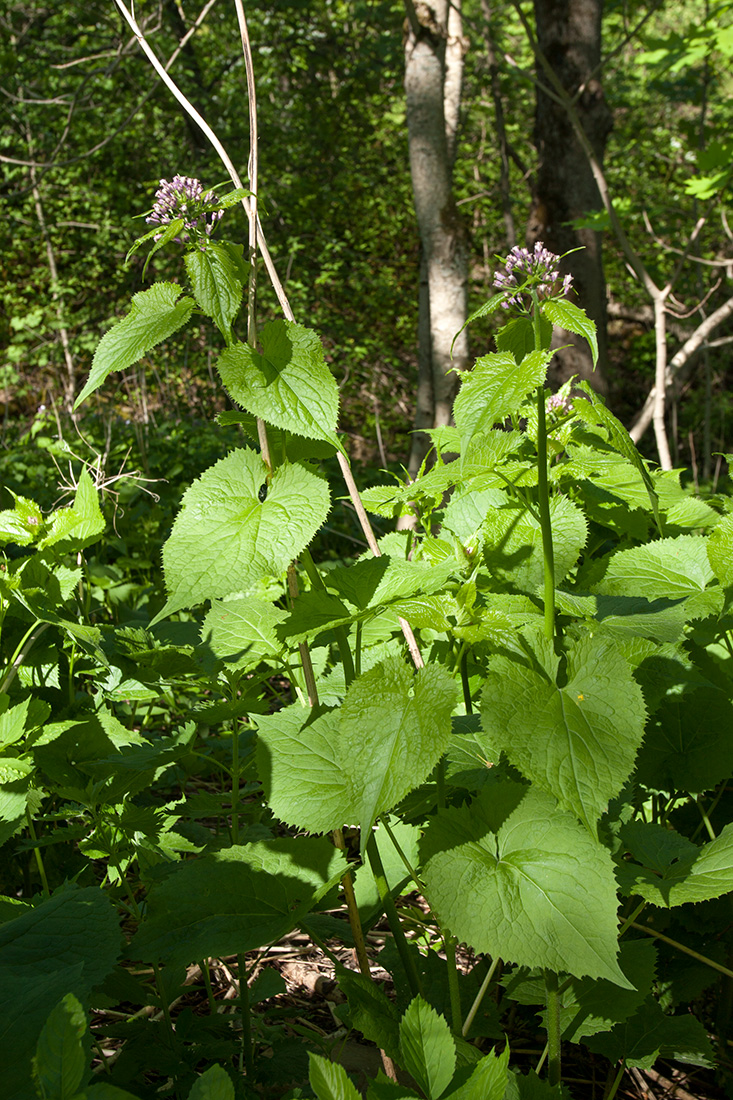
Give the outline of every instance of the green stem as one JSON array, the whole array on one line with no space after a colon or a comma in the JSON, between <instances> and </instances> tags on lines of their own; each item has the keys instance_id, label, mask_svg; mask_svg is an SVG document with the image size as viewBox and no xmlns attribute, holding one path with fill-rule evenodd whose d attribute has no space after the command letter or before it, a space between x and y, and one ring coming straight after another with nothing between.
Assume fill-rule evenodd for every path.
<instances>
[{"instance_id":1,"label":"green stem","mask_svg":"<svg viewBox=\"0 0 733 1100\"><path fill-rule=\"evenodd\" d=\"M727 788L728 780L726 779L721 784L711 804L705 814L703 814L703 819L692 835L691 839L695 841L703 827L707 816L708 821L717 807L720 800Z\"/></svg>"},{"instance_id":2,"label":"green stem","mask_svg":"<svg viewBox=\"0 0 733 1100\"><path fill-rule=\"evenodd\" d=\"M361 920L355 896L351 872L347 871L341 880L347 907L347 912L354 943L357 959L362 974L366 977L371 978L371 972ZM346 848L342 829L333 830L333 838L335 846L345 854Z\"/></svg>"},{"instance_id":3,"label":"green stem","mask_svg":"<svg viewBox=\"0 0 733 1100\"><path fill-rule=\"evenodd\" d=\"M538 506L543 548L544 566L544 625L546 638L551 641L554 637L555 604L554 553L549 505L549 494L547 460L547 449L544 388L541 384L537 392L538 432L537 450L538 456Z\"/></svg>"},{"instance_id":4,"label":"green stem","mask_svg":"<svg viewBox=\"0 0 733 1100\"><path fill-rule=\"evenodd\" d=\"M417 872L410 862L399 843L385 816L379 819L380 828L383 826L402 861L408 873L414 882L417 889L421 894L425 895L425 889L424 885L419 878Z\"/></svg>"},{"instance_id":5,"label":"green stem","mask_svg":"<svg viewBox=\"0 0 733 1100\"><path fill-rule=\"evenodd\" d=\"M446 803L445 781L446 777L446 764L445 757L441 757L436 769L437 796L438 806L439 809L445 809Z\"/></svg>"},{"instance_id":6,"label":"green stem","mask_svg":"<svg viewBox=\"0 0 733 1100\"><path fill-rule=\"evenodd\" d=\"M44 896L50 897L50 890L43 860L38 844L38 840L33 819L30 811L28 808L26 813L29 831L34 844L34 850L35 858L41 880Z\"/></svg>"},{"instance_id":7,"label":"green stem","mask_svg":"<svg viewBox=\"0 0 733 1100\"><path fill-rule=\"evenodd\" d=\"M168 1032L171 1047L175 1050L175 1032L168 1002L164 987L160 968L158 964L153 963L152 966L154 974L156 986L161 1003L163 1014Z\"/></svg>"},{"instance_id":8,"label":"green stem","mask_svg":"<svg viewBox=\"0 0 733 1100\"><path fill-rule=\"evenodd\" d=\"M468 673L467 662L468 656L467 649L464 648L460 656L460 671L464 702L467 715L473 714L473 709Z\"/></svg>"},{"instance_id":9,"label":"green stem","mask_svg":"<svg viewBox=\"0 0 733 1100\"><path fill-rule=\"evenodd\" d=\"M542 539L544 563L544 600L545 614L544 619L545 635L550 642L554 639L555 617L554 553L549 503L546 415L544 385L540 384L537 390L537 406L538 426L537 437L538 491L538 508ZM535 343L535 348L538 352L543 347L540 326L541 316L536 291L532 290L533 320Z\"/></svg>"},{"instance_id":10,"label":"green stem","mask_svg":"<svg viewBox=\"0 0 733 1100\"><path fill-rule=\"evenodd\" d=\"M244 1066L247 1077L252 1080L254 1073L254 1057L251 1020L251 1013L245 956L238 953L239 1001L243 1032L242 1036L243 1056Z\"/></svg>"},{"instance_id":11,"label":"green stem","mask_svg":"<svg viewBox=\"0 0 733 1100\"><path fill-rule=\"evenodd\" d=\"M710 822L708 814L702 803L700 794L695 800L702 818L702 821L709 836L711 841L716 840L716 835Z\"/></svg>"},{"instance_id":12,"label":"green stem","mask_svg":"<svg viewBox=\"0 0 733 1100\"><path fill-rule=\"evenodd\" d=\"M561 1049L560 1000L558 988L558 976L554 971L545 970L545 981L547 1004L548 1069L548 1082L552 1088L561 1083Z\"/></svg>"},{"instance_id":13,"label":"green stem","mask_svg":"<svg viewBox=\"0 0 733 1100\"><path fill-rule=\"evenodd\" d=\"M474 1020L479 1008L488 989L500 960L498 957L493 959L486 976L463 1024L462 1030L462 1034L465 1039Z\"/></svg>"},{"instance_id":14,"label":"green stem","mask_svg":"<svg viewBox=\"0 0 733 1100\"><path fill-rule=\"evenodd\" d=\"M733 979L733 970L726 967L703 955L662 933L630 920L628 924L632 927L647 934L659 939L682 952L696 959L706 965Z\"/></svg>"},{"instance_id":15,"label":"green stem","mask_svg":"<svg viewBox=\"0 0 733 1100\"><path fill-rule=\"evenodd\" d=\"M375 835L372 830L366 847L366 851L378 891L405 973L411 992L412 997L422 994L422 986L415 959L409 950L409 946L393 900L377 845Z\"/></svg>"},{"instance_id":16,"label":"green stem","mask_svg":"<svg viewBox=\"0 0 733 1100\"><path fill-rule=\"evenodd\" d=\"M446 932L443 937L447 964L448 982L451 1016L451 1024L453 1031L457 1034L461 1034L462 1026L462 1019L460 995L456 957L456 947L457 941L453 936Z\"/></svg>"},{"instance_id":17,"label":"green stem","mask_svg":"<svg viewBox=\"0 0 733 1100\"><path fill-rule=\"evenodd\" d=\"M633 923L645 908L647 904L647 900L642 900L635 908L630 916L626 919L624 921L619 931L618 936L619 940L623 936L628 929L633 926Z\"/></svg>"},{"instance_id":18,"label":"green stem","mask_svg":"<svg viewBox=\"0 0 733 1100\"><path fill-rule=\"evenodd\" d=\"M213 1015L217 1012L217 1006L213 990L209 965L209 960L205 958L200 961L200 966L205 985L210 1014Z\"/></svg>"},{"instance_id":19,"label":"green stem","mask_svg":"<svg viewBox=\"0 0 733 1100\"><path fill-rule=\"evenodd\" d=\"M354 662L348 640L348 633L344 625L333 629L344 669L345 681L347 688L356 677ZM309 549L301 550L300 558L313 588L326 592L326 587L322 578L316 567Z\"/></svg>"},{"instance_id":20,"label":"green stem","mask_svg":"<svg viewBox=\"0 0 733 1100\"><path fill-rule=\"evenodd\" d=\"M42 633L51 625L47 623L34 623L25 633L21 639L10 661L0 682L0 692L7 691L25 657Z\"/></svg>"},{"instance_id":21,"label":"green stem","mask_svg":"<svg viewBox=\"0 0 733 1100\"><path fill-rule=\"evenodd\" d=\"M605 1100L613 1100L616 1095L625 1071L626 1066L624 1058L620 1063L618 1071L608 1094L605 1098Z\"/></svg>"},{"instance_id":22,"label":"green stem","mask_svg":"<svg viewBox=\"0 0 733 1100\"><path fill-rule=\"evenodd\" d=\"M238 732L235 727L232 732L232 797L231 828L232 842L235 846L239 841L239 765L239 737Z\"/></svg>"}]
</instances>

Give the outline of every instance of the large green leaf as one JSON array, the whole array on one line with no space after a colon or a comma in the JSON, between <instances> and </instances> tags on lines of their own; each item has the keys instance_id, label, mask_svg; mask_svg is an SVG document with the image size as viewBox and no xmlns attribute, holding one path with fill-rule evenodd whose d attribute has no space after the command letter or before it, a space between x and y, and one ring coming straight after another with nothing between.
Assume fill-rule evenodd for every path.
<instances>
[{"instance_id":1,"label":"large green leaf","mask_svg":"<svg viewBox=\"0 0 733 1100\"><path fill-rule=\"evenodd\" d=\"M241 247L222 242L208 241L204 247L187 251L184 258L187 271L197 303L206 315L211 317L229 344L232 339L231 325L241 306L243 287L247 272L241 253Z\"/></svg>"},{"instance_id":2,"label":"large green leaf","mask_svg":"<svg viewBox=\"0 0 733 1100\"><path fill-rule=\"evenodd\" d=\"M698 903L722 896L733 891L733 823L724 827L719 836L699 849L673 832L669 836L679 841L680 845L663 849L667 857L662 863L661 858L650 866L651 860L643 858L647 849L639 844L639 831L643 839L650 826L626 827L621 834L636 859L642 858L645 865L625 864L624 869L630 892L639 896L657 906L672 907L688 903ZM657 830L652 833L653 840L660 841Z\"/></svg>"},{"instance_id":3,"label":"large green leaf","mask_svg":"<svg viewBox=\"0 0 733 1100\"><path fill-rule=\"evenodd\" d=\"M260 716L257 755L259 773L270 808L277 817L292 826L315 833L324 833L343 826L355 814L354 795L348 770L343 767L339 731L339 711L328 712L312 721L307 721L309 714L300 704L294 704L270 716Z\"/></svg>"},{"instance_id":4,"label":"large green leaf","mask_svg":"<svg viewBox=\"0 0 733 1100\"><path fill-rule=\"evenodd\" d=\"M506 506L489 511L483 526L486 562L492 574L520 589L534 593L543 583L544 560L542 546L542 535L539 519L518 502L510 501ZM566 497L553 497L550 501L550 510L554 556L554 574L556 585L561 581L575 564L587 538L587 524L582 512Z\"/></svg>"},{"instance_id":5,"label":"large green leaf","mask_svg":"<svg viewBox=\"0 0 733 1100\"><path fill-rule=\"evenodd\" d=\"M82 1042L87 1023L85 1013L78 999L70 992L52 1010L41 1031L33 1060L33 1076L40 1095L46 1100L73 1100L85 1074L86 1060Z\"/></svg>"},{"instance_id":6,"label":"large green leaf","mask_svg":"<svg viewBox=\"0 0 733 1100\"><path fill-rule=\"evenodd\" d=\"M220 357L217 367L223 382L235 402L250 412L282 429L311 438L325 440L341 448L335 433L339 402L338 386L325 361L322 344L316 332L294 322L278 320L267 324L261 332L262 354L245 344L237 343L225 350Z\"/></svg>"},{"instance_id":7,"label":"large green leaf","mask_svg":"<svg viewBox=\"0 0 733 1100\"><path fill-rule=\"evenodd\" d=\"M707 539L693 535L682 535L675 538L662 539L615 553L610 559L606 573L596 590L607 594L643 596L650 600L682 598L699 595L714 578L707 554Z\"/></svg>"},{"instance_id":8,"label":"large green leaf","mask_svg":"<svg viewBox=\"0 0 733 1100\"><path fill-rule=\"evenodd\" d=\"M91 990L102 982L114 967L122 946L117 912L103 892L95 887L81 888L69 885L0 927L0 1061L3 1067L3 1100L26 1100L34 1094L31 1082L31 1060L50 1009L70 993L74 994L84 1007L88 1007Z\"/></svg>"},{"instance_id":9,"label":"large green leaf","mask_svg":"<svg viewBox=\"0 0 733 1100\"><path fill-rule=\"evenodd\" d=\"M486 786L467 812L440 815L428 829L427 839L435 847L446 846L431 857L423 872L427 898L442 924L479 952L530 967L539 967L580 976L601 977L628 989L629 983L616 962L617 947L616 890L610 853L547 794L505 783L506 799L496 787ZM485 814L502 819L497 831L488 830ZM501 802L514 807L508 814L497 809Z\"/></svg>"},{"instance_id":10,"label":"large green leaf","mask_svg":"<svg viewBox=\"0 0 733 1100\"><path fill-rule=\"evenodd\" d=\"M532 659L523 654L493 658L483 694L482 723L491 740L526 777L556 798L561 807L576 814L595 835L596 823L609 802L621 789L631 773L644 732L645 708L641 690L633 678L631 669L613 641L603 636L582 638L569 652L561 686L557 684L559 661L551 647L538 638Z\"/></svg>"},{"instance_id":11,"label":"large green leaf","mask_svg":"<svg viewBox=\"0 0 733 1100\"><path fill-rule=\"evenodd\" d=\"M495 423L502 423L506 417L515 412L529 393L544 382L551 353L543 351L532 351L519 365L510 351L497 353L490 353L477 360L473 370L462 375L461 387L454 404L454 416L462 437L462 450L466 448L471 439L477 434L489 432Z\"/></svg>"},{"instance_id":12,"label":"large green leaf","mask_svg":"<svg viewBox=\"0 0 733 1100\"><path fill-rule=\"evenodd\" d=\"M329 509L329 490L326 482L306 466L286 464L277 468L267 487L267 468L257 453L247 448L233 452L205 472L184 494L181 510L163 550L163 562L167 587L170 594L167 604L155 621L181 608L243 592L263 577L278 576L309 541L324 521Z\"/></svg>"},{"instance_id":13,"label":"large green leaf","mask_svg":"<svg viewBox=\"0 0 733 1100\"><path fill-rule=\"evenodd\" d=\"M348 769L354 792L353 816L359 821L362 831L362 847L366 844L376 817L389 810L402 798L427 778L447 747L451 734L451 716L457 701L457 686L446 670L437 664L412 672L401 658L390 658L364 673L350 686L341 709L340 744L344 768Z\"/></svg>"},{"instance_id":14,"label":"large green leaf","mask_svg":"<svg viewBox=\"0 0 733 1100\"><path fill-rule=\"evenodd\" d=\"M327 584L360 610L377 609L387 606L394 601L407 599L420 593L428 595L441 590L456 566L452 560L447 560L437 565L408 561L386 553L378 558L372 557L362 559L351 566L336 568L328 573Z\"/></svg>"},{"instance_id":15,"label":"large green leaf","mask_svg":"<svg viewBox=\"0 0 733 1100\"><path fill-rule=\"evenodd\" d=\"M457 700L457 686L445 670L437 665L413 673L401 658L391 658L366 671L350 686L342 708L306 722L308 715L298 705L260 719L259 770L272 811L289 824L314 832L327 832L351 820L360 822L365 845L377 815L387 811L428 776L449 743L451 731L451 714Z\"/></svg>"},{"instance_id":16,"label":"large green leaf","mask_svg":"<svg viewBox=\"0 0 733 1100\"><path fill-rule=\"evenodd\" d=\"M419 996L411 1001L400 1023L400 1034L401 1062L404 1068L414 1079L424 1094L431 1100L438 1100L452 1080L456 1064L456 1048L448 1022Z\"/></svg>"},{"instance_id":17,"label":"large green leaf","mask_svg":"<svg viewBox=\"0 0 733 1100\"><path fill-rule=\"evenodd\" d=\"M147 917L134 938L130 949L133 957L177 966L203 957L235 954L254 949L284 936L340 879L347 867L343 857L328 840L317 838L285 838L232 847L202 858L181 863L161 882L152 887L148 898Z\"/></svg>"},{"instance_id":18,"label":"large green leaf","mask_svg":"<svg viewBox=\"0 0 733 1100\"><path fill-rule=\"evenodd\" d=\"M89 377L74 405L75 410L82 401L98 388L111 372L124 370L135 363L154 347L170 336L186 323L190 317L195 304L193 298L187 297L180 298L182 287L172 283L158 283L133 295L130 312L103 336L95 352Z\"/></svg>"}]
</instances>

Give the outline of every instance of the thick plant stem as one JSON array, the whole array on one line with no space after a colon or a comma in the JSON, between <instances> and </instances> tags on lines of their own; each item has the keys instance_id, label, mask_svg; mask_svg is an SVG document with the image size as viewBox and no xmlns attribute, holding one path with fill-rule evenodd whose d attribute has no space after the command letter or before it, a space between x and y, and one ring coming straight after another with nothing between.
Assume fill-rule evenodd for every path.
<instances>
[{"instance_id":1,"label":"thick plant stem","mask_svg":"<svg viewBox=\"0 0 733 1100\"><path fill-rule=\"evenodd\" d=\"M624 1058L622 1059L619 1065L619 1067L609 1091L603 1100L613 1100L617 1093L625 1071L626 1065Z\"/></svg>"},{"instance_id":2,"label":"thick plant stem","mask_svg":"<svg viewBox=\"0 0 733 1100\"><path fill-rule=\"evenodd\" d=\"M462 1024L462 1017L457 965L456 960L456 939L446 931L444 935L444 947L446 956L451 1019L451 1027L456 1034L461 1034Z\"/></svg>"},{"instance_id":3,"label":"thick plant stem","mask_svg":"<svg viewBox=\"0 0 733 1100\"><path fill-rule=\"evenodd\" d=\"M545 979L547 1006L548 1065L548 1082L552 1088L561 1082L561 1050L560 999L558 987L558 976L554 971L545 970Z\"/></svg>"},{"instance_id":4,"label":"thick plant stem","mask_svg":"<svg viewBox=\"0 0 733 1100\"><path fill-rule=\"evenodd\" d=\"M371 832L366 848L367 855L377 887L378 893L388 920L410 989L412 997L422 993L421 981L414 958L410 952L406 937L393 900L378 849L374 832Z\"/></svg>"},{"instance_id":5,"label":"thick plant stem","mask_svg":"<svg viewBox=\"0 0 733 1100\"><path fill-rule=\"evenodd\" d=\"M540 384L537 391L537 409L538 425L537 429L538 509L542 537L544 568L544 626L546 639L554 640L555 620L554 552L549 504L546 416L544 386ZM535 339L535 349L539 351L542 347L539 304L536 291L533 291L533 320Z\"/></svg>"},{"instance_id":6,"label":"thick plant stem","mask_svg":"<svg viewBox=\"0 0 733 1100\"><path fill-rule=\"evenodd\" d=\"M549 493L547 463L547 449L544 387L539 385L537 405L538 409L538 465L539 515L542 537L544 565L544 627L546 639L554 640L555 616L554 553L549 505Z\"/></svg>"},{"instance_id":7,"label":"thick plant stem","mask_svg":"<svg viewBox=\"0 0 733 1100\"><path fill-rule=\"evenodd\" d=\"M334 633L344 669L345 682L347 687L352 683L356 676L353 658L348 639L348 634L345 626L333 627ZM313 588L326 591L324 582L315 565L309 549L305 548L300 554L300 558Z\"/></svg>"},{"instance_id":8,"label":"thick plant stem","mask_svg":"<svg viewBox=\"0 0 733 1100\"><path fill-rule=\"evenodd\" d=\"M354 941L356 955L361 973L366 977L371 978L371 969L366 950L366 945L362 926L354 891L351 872L347 871L341 880L347 907L348 917ZM342 829L336 829L332 834L335 846L345 853L346 847Z\"/></svg>"},{"instance_id":9,"label":"thick plant stem","mask_svg":"<svg viewBox=\"0 0 733 1100\"><path fill-rule=\"evenodd\" d=\"M318 706L318 692L309 649L306 642L302 642L298 645L308 696L308 703L312 707ZM296 599L299 593L294 564L288 567L287 575L288 591L291 598Z\"/></svg>"}]
</instances>

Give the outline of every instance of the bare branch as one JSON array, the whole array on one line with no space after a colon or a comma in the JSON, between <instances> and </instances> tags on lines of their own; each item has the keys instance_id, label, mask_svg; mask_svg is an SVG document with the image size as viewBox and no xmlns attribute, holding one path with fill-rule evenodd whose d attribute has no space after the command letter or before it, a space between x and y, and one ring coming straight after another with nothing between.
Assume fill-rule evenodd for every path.
<instances>
[{"instance_id":1,"label":"bare branch","mask_svg":"<svg viewBox=\"0 0 733 1100\"><path fill-rule=\"evenodd\" d=\"M733 314L733 296L702 322L677 352L667 366L665 377L666 388L681 381L688 372L686 368L695 352L701 347L710 333ZM651 422L656 398L656 384L650 392L642 409L630 429L631 438L635 443L639 441Z\"/></svg>"}]
</instances>

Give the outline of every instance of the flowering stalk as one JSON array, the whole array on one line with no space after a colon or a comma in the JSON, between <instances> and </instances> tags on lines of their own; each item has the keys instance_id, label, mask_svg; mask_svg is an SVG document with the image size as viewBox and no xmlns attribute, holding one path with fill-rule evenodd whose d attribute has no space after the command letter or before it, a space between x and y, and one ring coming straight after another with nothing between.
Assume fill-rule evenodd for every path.
<instances>
[{"instance_id":1,"label":"flowering stalk","mask_svg":"<svg viewBox=\"0 0 733 1100\"><path fill-rule=\"evenodd\" d=\"M549 351L547 339L542 336L542 304L565 297L571 288L572 278L569 274L561 278L559 269L560 257L549 251L541 241L536 241L532 253L526 248L514 247L505 262L504 271L495 275L494 286L504 294L501 307L531 316L535 352ZM547 443L547 426L544 381L537 386L537 452L538 474L538 510L542 539L544 566L544 628L547 639L553 641L555 629L555 600L554 553L549 502Z\"/></svg>"},{"instance_id":2,"label":"flowering stalk","mask_svg":"<svg viewBox=\"0 0 733 1100\"><path fill-rule=\"evenodd\" d=\"M546 412L544 385L540 384L537 389L537 417L538 506L543 548L544 570L544 623L545 635L551 642L554 637L555 607L554 552L549 502ZM541 351L540 310L537 292L533 289L533 323L535 338L535 349Z\"/></svg>"}]
</instances>

